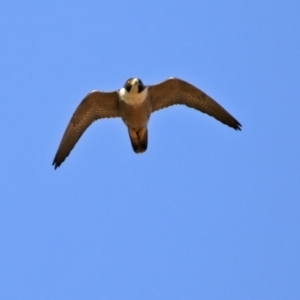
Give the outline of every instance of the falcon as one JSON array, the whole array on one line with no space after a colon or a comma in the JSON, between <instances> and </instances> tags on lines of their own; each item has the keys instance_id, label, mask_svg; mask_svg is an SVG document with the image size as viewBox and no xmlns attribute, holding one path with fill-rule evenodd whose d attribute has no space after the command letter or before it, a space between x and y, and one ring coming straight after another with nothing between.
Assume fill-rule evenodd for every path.
<instances>
[{"instance_id":1,"label":"falcon","mask_svg":"<svg viewBox=\"0 0 300 300\"><path fill-rule=\"evenodd\" d=\"M145 86L139 78L132 78L128 79L120 90L112 92L103 92L95 90L91 92L84 98L75 111L66 129L53 161L55 169L62 164L86 129L96 120L104 118L109 118L120 117L128 128L129 135L134 153L141 153L145 152L147 148L148 134L147 126L151 113L169 106L179 104L185 105L207 114L236 130L241 130L241 124L218 103L198 88L178 78L170 77L170 78L158 84L150 86Z\"/></svg>"}]
</instances>

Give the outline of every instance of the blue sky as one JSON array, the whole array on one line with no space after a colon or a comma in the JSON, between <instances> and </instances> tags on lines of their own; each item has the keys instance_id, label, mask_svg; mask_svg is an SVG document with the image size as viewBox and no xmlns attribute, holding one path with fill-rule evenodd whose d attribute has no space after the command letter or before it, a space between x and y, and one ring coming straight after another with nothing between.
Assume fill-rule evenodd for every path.
<instances>
[{"instance_id":1,"label":"blue sky","mask_svg":"<svg viewBox=\"0 0 300 300\"><path fill-rule=\"evenodd\" d=\"M1 163L0 254L0 299L300 299L300 206L299 137L300 3L295 1L76 1L72 3L31 1L27 2L0 1L0 29L1 45L0 68L1 89L0 115L1 136L0 159ZM65 162L55 171L51 164L63 133L74 110L86 94L95 88L104 91L118 90L129 77L140 77L145 84L155 84L170 76L176 76L192 83L214 98L243 124L243 132L237 132L204 114L185 107L174 107L152 114L149 126L149 143L147 152L137 156L132 150L126 128L120 119L100 120L87 130Z\"/></svg>"}]
</instances>

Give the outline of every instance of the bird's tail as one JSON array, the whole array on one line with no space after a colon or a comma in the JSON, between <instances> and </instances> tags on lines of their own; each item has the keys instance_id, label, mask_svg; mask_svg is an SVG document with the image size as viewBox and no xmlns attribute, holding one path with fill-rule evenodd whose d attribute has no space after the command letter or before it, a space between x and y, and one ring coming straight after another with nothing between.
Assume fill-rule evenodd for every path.
<instances>
[{"instance_id":1,"label":"bird's tail","mask_svg":"<svg viewBox=\"0 0 300 300\"><path fill-rule=\"evenodd\" d=\"M129 134L131 142L133 149L136 153L142 153L146 151L147 147L148 135L147 129L148 128L144 127L138 130L137 130L130 128L129 129Z\"/></svg>"}]
</instances>

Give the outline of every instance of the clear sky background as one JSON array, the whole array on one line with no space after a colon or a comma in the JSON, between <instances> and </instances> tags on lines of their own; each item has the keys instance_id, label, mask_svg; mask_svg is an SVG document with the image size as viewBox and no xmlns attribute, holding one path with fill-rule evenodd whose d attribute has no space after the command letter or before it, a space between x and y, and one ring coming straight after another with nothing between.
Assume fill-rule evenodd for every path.
<instances>
[{"instance_id":1,"label":"clear sky background","mask_svg":"<svg viewBox=\"0 0 300 300\"><path fill-rule=\"evenodd\" d=\"M157 1L72 1L0 1L0 92L1 179L0 184L0 299L274 299L300 299L300 143L299 139L300 85L300 1ZM162 110L152 115L149 125L149 145L146 153L137 156L132 150L126 127L120 119L109 119L96 122L87 130L65 162L55 171L51 164L64 131L76 107L87 93L95 88L104 91L118 90L129 77L140 77L145 84L155 84L170 76L182 78L197 86L215 99L243 124L243 130L238 132L199 112L182 106Z\"/></svg>"}]
</instances>

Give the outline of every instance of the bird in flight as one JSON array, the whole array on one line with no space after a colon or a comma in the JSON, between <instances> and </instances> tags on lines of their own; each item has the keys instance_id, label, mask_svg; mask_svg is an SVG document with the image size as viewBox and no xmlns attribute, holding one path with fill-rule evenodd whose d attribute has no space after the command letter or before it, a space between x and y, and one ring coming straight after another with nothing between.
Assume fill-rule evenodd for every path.
<instances>
[{"instance_id":1,"label":"bird in flight","mask_svg":"<svg viewBox=\"0 0 300 300\"><path fill-rule=\"evenodd\" d=\"M157 85L145 86L141 80L137 78L132 78L128 79L120 90L111 92L92 91L84 98L75 111L66 129L53 161L55 169L62 164L86 129L95 121L99 119L106 118L121 117L128 128L129 135L133 150L137 153L145 152L147 148L148 133L147 126L151 113L163 108L178 104L182 104L200 111L211 116L236 130L241 130L241 124L218 103L198 88L178 78L171 77Z\"/></svg>"}]
</instances>

